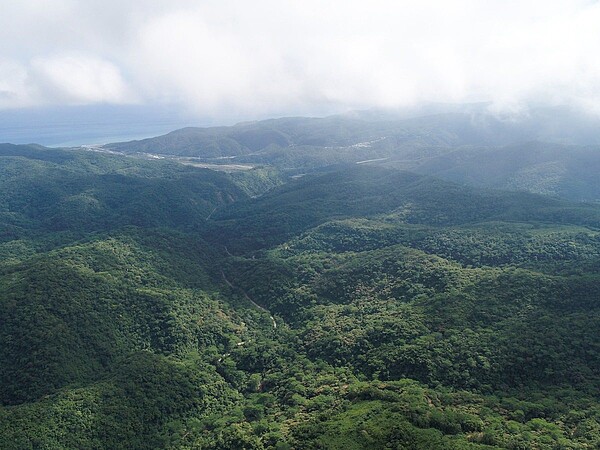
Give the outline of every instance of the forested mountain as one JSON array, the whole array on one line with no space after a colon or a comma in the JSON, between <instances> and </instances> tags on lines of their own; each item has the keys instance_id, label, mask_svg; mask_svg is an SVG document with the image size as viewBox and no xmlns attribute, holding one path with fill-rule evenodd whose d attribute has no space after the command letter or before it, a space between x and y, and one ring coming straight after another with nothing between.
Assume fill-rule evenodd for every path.
<instances>
[{"instance_id":1,"label":"forested mountain","mask_svg":"<svg viewBox=\"0 0 600 450\"><path fill-rule=\"evenodd\" d=\"M106 145L104 149L129 154L144 154L161 155L191 164L270 166L290 175L309 173L340 164L369 164L403 169L477 186L523 191L562 197L578 201L600 201L600 183L596 175L600 166L600 122L594 117L567 108L538 108L518 116L500 117L487 111L486 104L450 108L434 107L411 113L376 111L358 112L323 118L286 118L239 124L231 127L187 128L151 139Z\"/></svg>"},{"instance_id":2,"label":"forested mountain","mask_svg":"<svg viewBox=\"0 0 600 450\"><path fill-rule=\"evenodd\" d=\"M322 118L294 117L242 123L230 127L188 128L174 131L166 135L137 141L107 144L106 148L127 153L152 153L199 157L203 158L246 155L258 152L264 153L273 147L347 147L359 144L365 145L375 140L387 140L385 148L404 143L438 146L483 145L500 146L534 140L549 142L577 144L600 144L600 137L597 132L598 120L575 110L563 108L540 108L515 116L502 117L488 112L486 104L476 104L450 108L431 108L413 112L381 111L375 110L350 113Z\"/></svg>"},{"instance_id":3,"label":"forested mountain","mask_svg":"<svg viewBox=\"0 0 600 450\"><path fill-rule=\"evenodd\" d=\"M587 204L580 204L524 193L516 193L477 189L407 172L377 167L351 165L326 174L310 175L289 182L268 192L261 197L244 202L233 203L230 208L220 209L213 217L215 226L219 231L219 238L231 235L231 246L245 241L252 248L254 239L257 248L280 241L330 219L352 217L385 216L387 221L401 221L408 224L420 224L436 226L452 226L480 222L497 221L542 222L573 224L595 227L600 227L599 207Z\"/></svg>"},{"instance_id":4,"label":"forested mountain","mask_svg":"<svg viewBox=\"0 0 600 450\"><path fill-rule=\"evenodd\" d=\"M56 448L349 449L376 448L423 449L591 449L600 447L600 206L527 193L486 189L435 179L431 174L464 181L474 164L470 148L439 151L439 166L431 160L417 167L421 175L399 169L396 163L383 167L346 161L343 150L334 165L311 162L311 172L296 178L277 165L227 173L193 167L188 161L147 159L122 154L0 145L0 449ZM163 150L151 146L119 150L196 155L199 135L213 156L228 156L231 149L247 157L261 149L302 154L297 146L356 145L356 139L378 139L359 125L372 120L364 116L349 124L338 118L272 121L272 130L263 135L264 123L209 130L188 130L176 149L163 137ZM567 147L530 144L540 152L514 167L541 164L549 151L562 158ZM495 150L477 149L491 171L498 151L515 157L523 151L516 146ZM506 178L481 177L472 184L508 188ZM356 150L376 151L376 143Z\"/></svg>"},{"instance_id":5,"label":"forested mountain","mask_svg":"<svg viewBox=\"0 0 600 450\"><path fill-rule=\"evenodd\" d=\"M1 213L8 230L18 236L28 230L85 232L107 230L126 225L151 226L167 226L175 228L189 228L205 218L217 207L245 196L244 192L222 173L162 161L154 163L90 152L77 152L26 146L6 146L0 146L0 195Z\"/></svg>"}]
</instances>

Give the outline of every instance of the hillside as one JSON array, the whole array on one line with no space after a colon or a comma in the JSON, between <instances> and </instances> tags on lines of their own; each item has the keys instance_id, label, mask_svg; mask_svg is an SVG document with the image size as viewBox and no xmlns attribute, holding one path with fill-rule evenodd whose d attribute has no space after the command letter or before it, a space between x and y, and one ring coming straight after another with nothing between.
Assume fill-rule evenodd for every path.
<instances>
[{"instance_id":1,"label":"hillside","mask_svg":"<svg viewBox=\"0 0 600 450\"><path fill-rule=\"evenodd\" d=\"M143 227L164 226L175 228L189 228L201 223L218 207L246 196L226 175L203 169L197 169L170 162L152 162L91 152L48 149L26 146L0 146L0 203L2 207L0 213L5 226L2 238L13 238L33 232L53 232L64 231L85 233L95 231L104 231L128 225L134 225Z\"/></svg>"},{"instance_id":2,"label":"hillside","mask_svg":"<svg viewBox=\"0 0 600 450\"><path fill-rule=\"evenodd\" d=\"M243 167L269 166L287 175L302 175L342 164L365 164L404 169L476 186L529 192L562 197L577 201L599 201L600 185L596 176L600 163L598 118L565 108L537 108L521 116L503 118L488 112L485 105L467 105L453 108L432 108L410 113L375 111L357 112L322 118L286 118L239 124L232 127L188 128L150 139L105 145L105 149L126 154L158 154L190 164L206 164L214 169L234 164Z\"/></svg>"},{"instance_id":3,"label":"hillside","mask_svg":"<svg viewBox=\"0 0 600 450\"><path fill-rule=\"evenodd\" d=\"M294 179L286 178L265 193L259 186L268 172L245 175L217 172L168 161L84 151L8 145L0 148L0 448L57 448L350 449L373 448L430 449L588 449L600 446L600 347L597 337L600 332L600 207L532 194L470 187L416 173L367 165L340 165Z\"/></svg>"},{"instance_id":4,"label":"hillside","mask_svg":"<svg viewBox=\"0 0 600 450\"><path fill-rule=\"evenodd\" d=\"M450 226L493 221L532 222L581 225L598 228L600 224L599 208L592 205L570 203L565 201L529 194L477 189L407 172L377 167L352 165L329 173L306 176L269 191L261 197L244 202L238 202L221 209L212 217L215 229L209 233L218 233L220 241L229 237L232 248L256 248L279 243L283 240L331 219L354 217L379 217L390 223L419 224L437 226Z\"/></svg>"},{"instance_id":5,"label":"hillside","mask_svg":"<svg viewBox=\"0 0 600 450\"><path fill-rule=\"evenodd\" d=\"M566 198L578 201L600 201L600 183L597 176L600 170L600 151L599 147L551 144L535 142L521 144L497 148L463 148L414 164L411 169L420 173L433 175L449 180L484 187L525 191Z\"/></svg>"}]
</instances>

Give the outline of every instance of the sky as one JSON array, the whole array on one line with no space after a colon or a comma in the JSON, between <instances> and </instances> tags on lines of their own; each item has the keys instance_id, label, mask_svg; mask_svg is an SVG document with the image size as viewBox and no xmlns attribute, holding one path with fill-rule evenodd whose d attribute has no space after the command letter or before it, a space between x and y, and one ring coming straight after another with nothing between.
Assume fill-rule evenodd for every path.
<instances>
[{"instance_id":1,"label":"sky","mask_svg":"<svg viewBox=\"0 0 600 450\"><path fill-rule=\"evenodd\" d=\"M575 105L600 114L600 6L599 2L571 0L516 1L510 0L327 0L0 0L0 112L41 108L122 107L174 108L189 117L226 121L286 115L318 115L355 109L404 107L431 102L490 102L492 111L518 111L530 105Z\"/></svg>"}]
</instances>

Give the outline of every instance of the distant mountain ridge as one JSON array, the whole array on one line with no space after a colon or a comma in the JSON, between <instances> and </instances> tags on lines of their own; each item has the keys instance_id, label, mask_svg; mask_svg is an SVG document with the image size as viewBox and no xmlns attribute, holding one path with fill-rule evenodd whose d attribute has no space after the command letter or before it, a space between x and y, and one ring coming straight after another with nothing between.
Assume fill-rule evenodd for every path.
<instances>
[{"instance_id":1,"label":"distant mountain ridge","mask_svg":"<svg viewBox=\"0 0 600 450\"><path fill-rule=\"evenodd\" d=\"M449 146L476 145L503 146L533 140L577 145L600 144L599 119L567 108L540 108L522 116L504 117L488 112L484 105L436 113L435 110L424 110L424 115L411 116L406 113L372 110L318 118L292 117L240 123L236 125L204 128L188 127L157 137L134 141L106 144L106 148L121 151L125 153L148 152L197 157L236 156L265 149L271 146L351 146L379 138L393 138L397 143L406 142Z\"/></svg>"},{"instance_id":2,"label":"distant mountain ridge","mask_svg":"<svg viewBox=\"0 0 600 450\"><path fill-rule=\"evenodd\" d=\"M272 166L291 175L308 173L339 164L360 163L390 166L436 176L452 181L480 186L533 192L581 201L600 201L600 182L595 175L600 167L600 119L568 108L538 108L520 116L504 117L492 114L484 104L459 107L422 109L422 116L412 117L407 112L365 111L321 118L285 118L243 123L228 127L184 128L162 136L136 141L108 144L104 149L130 154L156 154L179 158L193 158L212 164L229 163Z\"/></svg>"}]
</instances>

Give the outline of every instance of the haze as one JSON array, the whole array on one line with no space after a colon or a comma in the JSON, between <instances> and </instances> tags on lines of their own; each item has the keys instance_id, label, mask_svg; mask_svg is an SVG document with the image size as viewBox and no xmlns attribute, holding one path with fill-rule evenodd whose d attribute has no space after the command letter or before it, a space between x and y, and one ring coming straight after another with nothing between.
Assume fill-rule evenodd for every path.
<instances>
[{"instance_id":1,"label":"haze","mask_svg":"<svg viewBox=\"0 0 600 450\"><path fill-rule=\"evenodd\" d=\"M600 111L600 62L596 56L600 51L600 4L588 1L347 1L189 1L25 0L17 2L2 0L0 20L0 109L106 104L159 106L169 104L198 117L249 119L279 115L324 114L359 108L408 106L425 102L459 102L490 101L495 111L519 111L531 104L569 104Z\"/></svg>"}]
</instances>

